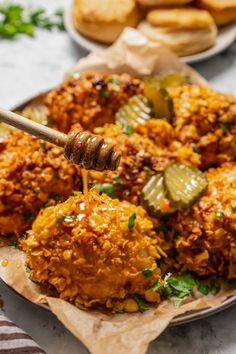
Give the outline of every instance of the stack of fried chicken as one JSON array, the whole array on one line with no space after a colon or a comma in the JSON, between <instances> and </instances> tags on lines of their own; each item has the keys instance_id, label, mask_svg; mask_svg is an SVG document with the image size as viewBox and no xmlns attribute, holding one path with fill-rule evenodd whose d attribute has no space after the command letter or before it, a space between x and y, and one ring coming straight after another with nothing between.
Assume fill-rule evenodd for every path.
<instances>
[{"instance_id":1,"label":"stack of fried chicken","mask_svg":"<svg viewBox=\"0 0 236 354\"><path fill-rule=\"evenodd\" d=\"M208 87L193 85L174 74L164 79L151 78L139 79L128 75L86 73L77 78L70 78L48 94L45 101L49 123L56 129L66 132L77 129L86 129L102 135L109 141L113 142L122 156L118 171L89 172L90 192L82 194L81 170L64 159L61 149L17 131L10 132L8 137L1 140L0 147L0 235L7 239L17 237L21 248L26 252L27 261L33 280L56 292L56 296L72 302L80 308L102 307L116 311L136 312L145 306L142 302L159 303L166 284L166 273L178 274L189 272L200 277L215 275L231 279L236 277L236 101L232 95L219 93ZM156 102L151 102L155 97L168 111L168 116L156 117ZM185 190L171 191L171 184L178 186L190 183L191 199ZM159 192L153 198L146 194L147 184L152 180L157 181L152 190ZM137 109L132 105L135 100L139 105L141 121L137 119ZM160 87L159 96L153 95L155 85ZM120 124L120 117L127 119L127 124ZM149 97L147 106L143 97ZM198 181L202 187L196 191Z\"/></svg>"}]
</instances>

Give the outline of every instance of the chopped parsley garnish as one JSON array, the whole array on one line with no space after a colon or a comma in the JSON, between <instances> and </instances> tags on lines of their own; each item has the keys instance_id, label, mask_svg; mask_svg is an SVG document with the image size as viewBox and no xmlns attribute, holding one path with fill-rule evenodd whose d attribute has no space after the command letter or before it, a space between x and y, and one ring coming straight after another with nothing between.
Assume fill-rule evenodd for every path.
<instances>
[{"instance_id":1,"label":"chopped parsley garnish","mask_svg":"<svg viewBox=\"0 0 236 354\"><path fill-rule=\"evenodd\" d=\"M29 273L31 272L31 268L27 265L25 266L25 270L28 274Z\"/></svg>"},{"instance_id":2,"label":"chopped parsley garnish","mask_svg":"<svg viewBox=\"0 0 236 354\"><path fill-rule=\"evenodd\" d=\"M214 214L216 214L216 218L219 220L222 220L223 216L224 218L224 213L222 211L218 211Z\"/></svg>"},{"instance_id":3,"label":"chopped parsley garnish","mask_svg":"<svg viewBox=\"0 0 236 354\"><path fill-rule=\"evenodd\" d=\"M23 213L23 216L24 218L27 223L31 223L32 222L34 218L32 214L30 213L32 212L26 211Z\"/></svg>"},{"instance_id":4,"label":"chopped parsley garnish","mask_svg":"<svg viewBox=\"0 0 236 354\"><path fill-rule=\"evenodd\" d=\"M175 278L176 277L169 277L167 280L168 285L170 286L173 293L173 295L178 296L176 297L182 298L189 295L196 284L195 280L193 278L190 274L183 274L179 276Z\"/></svg>"},{"instance_id":5,"label":"chopped parsley garnish","mask_svg":"<svg viewBox=\"0 0 236 354\"><path fill-rule=\"evenodd\" d=\"M9 246L16 248L18 248L18 240L14 238L13 238L9 240Z\"/></svg>"},{"instance_id":6,"label":"chopped parsley garnish","mask_svg":"<svg viewBox=\"0 0 236 354\"><path fill-rule=\"evenodd\" d=\"M127 124L122 124L122 128L124 133L128 135L131 135L134 131L132 127Z\"/></svg>"},{"instance_id":7,"label":"chopped parsley garnish","mask_svg":"<svg viewBox=\"0 0 236 354\"><path fill-rule=\"evenodd\" d=\"M193 152L198 153L199 153L199 150L198 145L197 147L196 145L192 147Z\"/></svg>"},{"instance_id":8,"label":"chopped parsley garnish","mask_svg":"<svg viewBox=\"0 0 236 354\"><path fill-rule=\"evenodd\" d=\"M52 199L54 199L56 201L62 200L60 199L62 198L60 194L55 193L55 194L52 195Z\"/></svg>"},{"instance_id":9,"label":"chopped parsley garnish","mask_svg":"<svg viewBox=\"0 0 236 354\"><path fill-rule=\"evenodd\" d=\"M179 308L181 304L181 299L177 297L173 297L172 296L171 301L175 308Z\"/></svg>"},{"instance_id":10,"label":"chopped parsley garnish","mask_svg":"<svg viewBox=\"0 0 236 354\"><path fill-rule=\"evenodd\" d=\"M104 89L101 89L99 92L100 97L105 98L109 98L110 96L110 92Z\"/></svg>"},{"instance_id":11,"label":"chopped parsley garnish","mask_svg":"<svg viewBox=\"0 0 236 354\"><path fill-rule=\"evenodd\" d=\"M236 212L236 201L231 204L231 208L233 212Z\"/></svg>"},{"instance_id":12,"label":"chopped parsley garnish","mask_svg":"<svg viewBox=\"0 0 236 354\"><path fill-rule=\"evenodd\" d=\"M40 187L37 187L33 189L33 191L35 194L39 194L41 190Z\"/></svg>"},{"instance_id":13,"label":"chopped parsley garnish","mask_svg":"<svg viewBox=\"0 0 236 354\"><path fill-rule=\"evenodd\" d=\"M109 82L110 82L116 85L120 85L120 80L118 78L114 77L110 77L108 81Z\"/></svg>"},{"instance_id":14,"label":"chopped parsley garnish","mask_svg":"<svg viewBox=\"0 0 236 354\"><path fill-rule=\"evenodd\" d=\"M134 297L133 297L137 304L140 312L144 312L148 310L149 310L150 307L149 306L147 302L142 299L139 295L134 295Z\"/></svg>"},{"instance_id":15,"label":"chopped parsley garnish","mask_svg":"<svg viewBox=\"0 0 236 354\"><path fill-rule=\"evenodd\" d=\"M226 133L228 132L230 128L230 124L228 123L221 123L220 126L223 132Z\"/></svg>"},{"instance_id":16,"label":"chopped parsley garnish","mask_svg":"<svg viewBox=\"0 0 236 354\"><path fill-rule=\"evenodd\" d=\"M165 285L162 289L162 293L163 297L167 298L171 296L172 294L173 293L171 288L166 286Z\"/></svg>"},{"instance_id":17,"label":"chopped parsley garnish","mask_svg":"<svg viewBox=\"0 0 236 354\"><path fill-rule=\"evenodd\" d=\"M174 240L177 240L179 238L180 234L178 230L174 230L173 237Z\"/></svg>"},{"instance_id":18,"label":"chopped parsley garnish","mask_svg":"<svg viewBox=\"0 0 236 354\"><path fill-rule=\"evenodd\" d=\"M219 281L215 280L211 280L210 282L206 283L202 282L198 280L196 280L197 287L199 291L200 292L204 295L208 295L210 293L214 295L218 293L220 289L220 285Z\"/></svg>"},{"instance_id":19,"label":"chopped parsley garnish","mask_svg":"<svg viewBox=\"0 0 236 354\"><path fill-rule=\"evenodd\" d=\"M123 183L120 177L118 176L114 176L113 179L115 187L119 187L123 185Z\"/></svg>"},{"instance_id":20,"label":"chopped parsley garnish","mask_svg":"<svg viewBox=\"0 0 236 354\"><path fill-rule=\"evenodd\" d=\"M144 268L142 271L142 274L146 277L151 277L153 275L153 271L152 270L148 268Z\"/></svg>"},{"instance_id":21,"label":"chopped parsley garnish","mask_svg":"<svg viewBox=\"0 0 236 354\"><path fill-rule=\"evenodd\" d=\"M150 289L154 291L157 291L163 288L163 284L162 286L160 280L156 280L151 286Z\"/></svg>"},{"instance_id":22,"label":"chopped parsley garnish","mask_svg":"<svg viewBox=\"0 0 236 354\"><path fill-rule=\"evenodd\" d=\"M131 215L128 222L128 229L131 231L133 229L136 217L136 214L135 213Z\"/></svg>"},{"instance_id":23,"label":"chopped parsley garnish","mask_svg":"<svg viewBox=\"0 0 236 354\"><path fill-rule=\"evenodd\" d=\"M116 198L115 189L115 185L111 183L99 183L95 185L95 187L98 191L100 194L104 193L108 195L108 196L112 198Z\"/></svg>"},{"instance_id":24,"label":"chopped parsley garnish","mask_svg":"<svg viewBox=\"0 0 236 354\"><path fill-rule=\"evenodd\" d=\"M164 223L161 224L154 229L156 232L157 233L162 233L165 239L167 238L168 234L168 229L166 224Z\"/></svg>"},{"instance_id":25,"label":"chopped parsley garnish","mask_svg":"<svg viewBox=\"0 0 236 354\"><path fill-rule=\"evenodd\" d=\"M130 191L128 189L124 189L126 190L123 190L123 195L125 196L129 196L130 195Z\"/></svg>"}]
</instances>

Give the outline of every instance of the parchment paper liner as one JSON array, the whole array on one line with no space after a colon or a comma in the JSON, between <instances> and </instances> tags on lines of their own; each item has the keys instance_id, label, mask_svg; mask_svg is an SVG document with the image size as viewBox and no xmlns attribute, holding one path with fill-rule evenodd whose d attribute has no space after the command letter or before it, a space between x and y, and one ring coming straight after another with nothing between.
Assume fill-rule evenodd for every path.
<instances>
[{"instance_id":1,"label":"parchment paper liner","mask_svg":"<svg viewBox=\"0 0 236 354\"><path fill-rule=\"evenodd\" d=\"M70 331L85 344L92 354L142 354L146 353L149 343L163 331L174 317L191 310L198 310L219 305L227 298L236 294L236 289L221 292L216 296L209 295L183 305L179 308L175 308L170 301L164 301L156 309L152 309L144 313L114 315L110 316L96 311L81 311L66 301L46 296L40 289L40 287L28 279L28 274L25 270L25 260L24 253L11 247L0 248L0 276L9 286L29 300L37 304L46 304L64 325ZM207 85L206 81L192 69L179 61L177 57L167 49L148 42L140 33L133 29L126 29L115 44L101 53L91 54L78 62L75 69L81 71L90 70L121 73L125 72L136 75L146 75L156 73L164 73L174 70L181 70L190 76L192 82ZM8 262L7 266L2 266Z\"/></svg>"}]
</instances>

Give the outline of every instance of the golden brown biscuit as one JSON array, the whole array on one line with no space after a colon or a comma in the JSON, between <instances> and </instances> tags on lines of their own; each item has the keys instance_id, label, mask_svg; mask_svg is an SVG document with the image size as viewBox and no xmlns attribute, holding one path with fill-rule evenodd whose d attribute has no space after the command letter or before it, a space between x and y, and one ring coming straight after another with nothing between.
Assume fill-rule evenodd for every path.
<instances>
[{"instance_id":1,"label":"golden brown biscuit","mask_svg":"<svg viewBox=\"0 0 236 354\"><path fill-rule=\"evenodd\" d=\"M198 29L205 28L212 24L213 20L210 14L206 11L188 7L184 8L164 9L157 9L150 11L147 15L147 20L152 26L157 27L165 27L179 29Z\"/></svg>"},{"instance_id":2,"label":"golden brown biscuit","mask_svg":"<svg viewBox=\"0 0 236 354\"><path fill-rule=\"evenodd\" d=\"M158 5L165 6L174 6L185 5L193 1L194 0L138 0L136 1L142 5L147 6L160 6Z\"/></svg>"},{"instance_id":3,"label":"golden brown biscuit","mask_svg":"<svg viewBox=\"0 0 236 354\"><path fill-rule=\"evenodd\" d=\"M210 12L216 23L219 26L225 25L230 23L236 21L236 0L197 0L196 4L200 7L200 8L205 9Z\"/></svg>"},{"instance_id":4,"label":"golden brown biscuit","mask_svg":"<svg viewBox=\"0 0 236 354\"><path fill-rule=\"evenodd\" d=\"M128 26L135 27L137 24L140 18L139 10L135 0L74 0L72 8L72 17L75 28L84 35L101 42L106 43L111 43L115 41L125 27Z\"/></svg>"},{"instance_id":5,"label":"golden brown biscuit","mask_svg":"<svg viewBox=\"0 0 236 354\"><path fill-rule=\"evenodd\" d=\"M205 28L191 29L180 29L160 27L155 27L150 25L147 21L142 21L138 27L138 28L150 41L157 42L168 47L173 51L180 56L185 56L194 54L205 50L209 48L214 45L216 39L217 33L217 29L215 24L213 23Z\"/></svg>"}]
</instances>

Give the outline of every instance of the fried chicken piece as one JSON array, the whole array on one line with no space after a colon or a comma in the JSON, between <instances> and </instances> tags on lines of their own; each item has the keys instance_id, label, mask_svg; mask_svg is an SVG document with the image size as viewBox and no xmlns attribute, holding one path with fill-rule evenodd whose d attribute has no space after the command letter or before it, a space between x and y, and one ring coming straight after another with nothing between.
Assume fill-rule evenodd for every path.
<instances>
[{"instance_id":1,"label":"fried chicken piece","mask_svg":"<svg viewBox=\"0 0 236 354\"><path fill-rule=\"evenodd\" d=\"M59 130L67 133L73 124L80 123L84 129L91 130L95 127L114 122L114 116L116 112L123 104L127 102L130 97L136 94L142 93L143 89L143 85L139 79L136 79L127 74L117 75L113 74L87 73L83 73L79 79L72 79L63 83L56 89L50 92L46 98L45 103L48 109L49 118L54 122Z\"/></svg>"},{"instance_id":2,"label":"fried chicken piece","mask_svg":"<svg viewBox=\"0 0 236 354\"><path fill-rule=\"evenodd\" d=\"M221 167L216 169L211 169L205 174L209 182L208 188L203 197L188 211L179 213L171 219L170 225L179 236L175 242L175 247L178 253L178 261L184 269L190 270L195 272L199 275L206 275L215 274L222 275L229 279L236 278L236 164L228 163Z\"/></svg>"},{"instance_id":3,"label":"fried chicken piece","mask_svg":"<svg viewBox=\"0 0 236 354\"><path fill-rule=\"evenodd\" d=\"M22 243L27 257L27 263L31 269L31 275L33 280L47 287L51 285L57 290L58 296L62 299L70 301L80 308L89 308L101 306L114 310L133 312L138 311L138 306L133 298L134 294L142 296L148 301L156 303L160 302L160 293L149 289L151 285L160 278L160 270L155 261L165 255L161 247L162 241L153 230L154 224L143 208L135 206L125 201L121 202L110 198L104 194L100 196L94 189L87 194L77 193L65 202L41 211L28 234L28 238ZM148 272L148 276L143 273Z\"/></svg>"},{"instance_id":4,"label":"fried chicken piece","mask_svg":"<svg viewBox=\"0 0 236 354\"><path fill-rule=\"evenodd\" d=\"M202 157L202 167L205 168L212 164L220 165L225 162L234 161L236 154L236 98L227 94L219 93L208 87L203 87L195 85L190 85L181 87L168 89L173 100L174 106L174 115L172 123L174 130L174 139L180 142L184 145L192 146L194 150L198 150Z\"/></svg>"},{"instance_id":5,"label":"fried chicken piece","mask_svg":"<svg viewBox=\"0 0 236 354\"><path fill-rule=\"evenodd\" d=\"M80 186L80 170L75 166L67 162L64 157L62 149L23 133L19 131L14 131L9 135L8 140L3 141L0 145L0 235L5 236L10 234L14 234L18 236L24 231L30 228L33 220L39 212L40 208L46 205L50 198L57 200L63 200L71 194L72 190Z\"/></svg>"},{"instance_id":6,"label":"fried chicken piece","mask_svg":"<svg viewBox=\"0 0 236 354\"><path fill-rule=\"evenodd\" d=\"M93 184L104 184L104 188L111 186L110 187L110 195L113 197L117 197L121 200L127 200L135 204L138 204L140 194L144 185L150 177L152 175L163 171L170 162L177 161L193 165L192 157L185 153L181 155L180 153L170 151L167 141L171 139L171 133L167 127L165 134L163 129L161 140L159 146L145 135L145 128L143 125L142 130L143 135L134 132L131 134L125 134L121 127L117 125L108 124L101 128L96 128L95 132L104 136L108 142L111 142L116 145L117 151L121 153L121 159L120 164L117 170L112 172L90 172L90 179ZM166 126L167 122L159 120L159 128ZM198 166L198 160L195 165ZM164 144L166 141L166 147Z\"/></svg>"}]
</instances>

